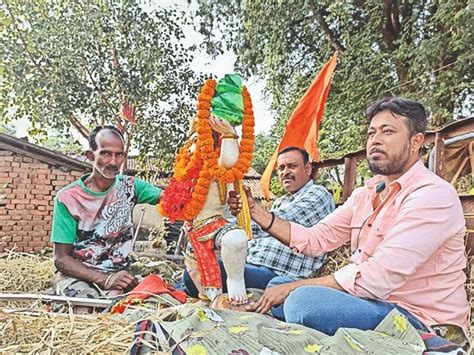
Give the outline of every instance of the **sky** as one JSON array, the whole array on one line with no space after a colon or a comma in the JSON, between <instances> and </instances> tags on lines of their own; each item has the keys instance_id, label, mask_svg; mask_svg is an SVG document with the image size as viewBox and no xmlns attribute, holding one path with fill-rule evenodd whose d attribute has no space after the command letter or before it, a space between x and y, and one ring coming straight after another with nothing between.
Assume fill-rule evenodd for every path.
<instances>
[{"instance_id":1,"label":"sky","mask_svg":"<svg viewBox=\"0 0 474 355\"><path fill-rule=\"evenodd\" d=\"M274 122L274 116L269 109L269 103L264 99L263 94L264 82L253 77L249 78L244 78L244 85L246 85L252 97L255 119L255 132L269 133L270 129ZM234 53L228 51L212 60L208 55L203 52L194 53L194 59L191 64L191 68L197 72L205 72L213 74L218 78L222 77L226 74L233 73L236 57ZM157 6L166 7L175 6L180 10L188 12L196 6L195 2L188 6L187 0L160 0L159 2L149 1L142 1L142 5L145 10L153 10ZM185 37L184 44L189 46L202 41L202 36L193 29L192 26L186 26L183 30ZM22 119L15 122L15 126L17 131L16 136L21 137L26 136L29 125L28 119ZM72 130L71 133L84 145L88 142Z\"/></svg>"}]
</instances>

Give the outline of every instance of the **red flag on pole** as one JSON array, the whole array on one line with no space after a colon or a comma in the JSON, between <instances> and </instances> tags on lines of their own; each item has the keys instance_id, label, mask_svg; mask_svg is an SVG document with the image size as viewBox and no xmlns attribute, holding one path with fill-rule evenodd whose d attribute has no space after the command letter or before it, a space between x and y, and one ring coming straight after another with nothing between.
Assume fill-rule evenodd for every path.
<instances>
[{"instance_id":1,"label":"red flag on pole","mask_svg":"<svg viewBox=\"0 0 474 355\"><path fill-rule=\"evenodd\" d=\"M268 200L269 194L269 188L271 176L275 166L278 152L282 149L289 146L293 146L306 149L314 161L319 161L319 155L317 142L319 130L319 125L323 115L326 101L329 91L332 75L334 71L337 60L338 53L336 51L331 59L325 64L303 96L290 117L281 141L270 160L262 176L261 181L264 195Z\"/></svg>"}]
</instances>

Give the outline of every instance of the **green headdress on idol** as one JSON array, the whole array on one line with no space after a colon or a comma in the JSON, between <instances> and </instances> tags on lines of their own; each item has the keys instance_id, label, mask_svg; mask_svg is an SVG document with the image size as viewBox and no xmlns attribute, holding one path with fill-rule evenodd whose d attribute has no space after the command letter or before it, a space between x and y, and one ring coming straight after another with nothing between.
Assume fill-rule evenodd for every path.
<instances>
[{"instance_id":1,"label":"green headdress on idol","mask_svg":"<svg viewBox=\"0 0 474 355\"><path fill-rule=\"evenodd\" d=\"M235 74L226 74L223 78L218 81L215 94L211 102L212 108L211 113L216 116L229 122L233 126L237 126L242 124L244 107L242 93L242 80L240 76Z\"/></svg>"}]
</instances>

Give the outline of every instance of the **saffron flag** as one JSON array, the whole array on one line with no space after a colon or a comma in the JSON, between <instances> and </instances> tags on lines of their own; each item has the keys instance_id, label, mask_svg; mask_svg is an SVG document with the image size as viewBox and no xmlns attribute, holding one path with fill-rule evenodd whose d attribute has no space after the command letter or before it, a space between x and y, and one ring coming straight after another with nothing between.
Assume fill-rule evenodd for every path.
<instances>
[{"instance_id":1,"label":"saffron flag","mask_svg":"<svg viewBox=\"0 0 474 355\"><path fill-rule=\"evenodd\" d=\"M280 143L271 158L261 178L261 182L264 195L268 200L269 194L270 179L276 163L278 152L286 147L293 146L306 149L311 157L314 161L319 161L319 156L317 140L318 140L319 127L324 111L326 101L329 91L332 75L334 71L337 60L338 53L336 51L331 59L325 64L303 96L300 100L290 117Z\"/></svg>"}]
</instances>

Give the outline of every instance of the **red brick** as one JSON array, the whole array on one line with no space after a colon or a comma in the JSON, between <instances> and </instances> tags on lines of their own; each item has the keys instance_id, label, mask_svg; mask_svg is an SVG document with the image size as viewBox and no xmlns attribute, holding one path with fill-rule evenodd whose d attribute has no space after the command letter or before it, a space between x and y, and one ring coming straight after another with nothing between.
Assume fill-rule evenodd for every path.
<instances>
[{"instance_id":1,"label":"red brick","mask_svg":"<svg viewBox=\"0 0 474 355\"><path fill-rule=\"evenodd\" d=\"M11 167L20 167L20 163L16 162L12 162L11 165Z\"/></svg>"},{"instance_id":2,"label":"red brick","mask_svg":"<svg viewBox=\"0 0 474 355\"><path fill-rule=\"evenodd\" d=\"M40 179L34 178L30 180L32 181L31 182L35 184L35 185L29 186L27 187L32 189L36 187L34 186L37 185L47 185L54 184L54 181L51 182L49 179Z\"/></svg>"},{"instance_id":3,"label":"red brick","mask_svg":"<svg viewBox=\"0 0 474 355\"><path fill-rule=\"evenodd\" d=\"M14 157L12 156L5 156L0 159L3 161L12 162L14 161Z\"/></svg>"},{"instance_id":4,"label":"red brick","mask_svg":"<svg viewBox=\"0 0 474 355\"><path fill-rule=\"evenodd\" d=\"M45 232L43 231L31 231L30 233L29 231L29 236L31 236L33 238L40 238L44 236L45 234Z\"/></svg>"},{"instance_id":5,"label":"red brick","mask_svg":"<svg viewBox=\"0 0 474 355\"><path fill-rule=\"evenodd\" d=\"M11 184L13 182L13 178L9 177L3 177L5 178L0 178L0 185L5 184Z\"/></svg>"},{"instance_id":6,"label":"red brick","mask_svg":"<svg viewBox=\"0 0 474 355\"><path fill-rule=\"evenodd\" d=\"M12 202L10 203L17 205L27 204L30 203L30 200L22 199L15 199L10 201Z\"/></svg>"},{"instance_id":7,"label":"red brick","mask_svg":"<svg viewBox=\"0 0 474 355\"><path fill-rule=\"evenodd\" d=\"M48 205L48 201L44 200L34 199L30 201L31 204L36 205Z\"/></svg>"},{"instance_id":8,"label":"red brick","mask_svg":"<svg viewBox=\"0 0 474 355\"><path fill-rule=\"evenodd\" d=\"M44 163L31 163L30 165L29 163L29 168L32 169L48 169L48 165Z\"/></svg>"},{"instance_id":9,"label":"red brick","mask_svg":"<svg viewBox=\"0 0 474 355\"><path fill-rule=\"evenodd\" d=\"M54 180L56 181L51 181L51 185L56 186L65 186L66 184L66 182L64 181Z\"/></svg>"},{"instance_id":10,"label":"red brick","mask_svg":"<svg viewBox=\"0 0 474 355\"><path fill-rule=\"evenodd\" d=\"M31 172L31 168L19 167L15 167L11 170L15 173L25 173L27 174Z\"/></svg>"},{"instance_id":11,"label":"red brick","mask_svg":"<svg viewBox=\"0 0 474 355\"><path fill-rule=\"evenodd\" d=\"M33 163L33 159L29 157L23 157L22 161L25 163Z\"/></svg>"},{"instance_id":12,"label":"red brick","mask_svg":"<svg viewBox=\"0 0 474 355\"><path fill-rule=\"evenodd\" d=\"M0 157L8 156L12 156L13 154L14 153L8 150L0 150Z\"/></svg>"}]
</instances>

